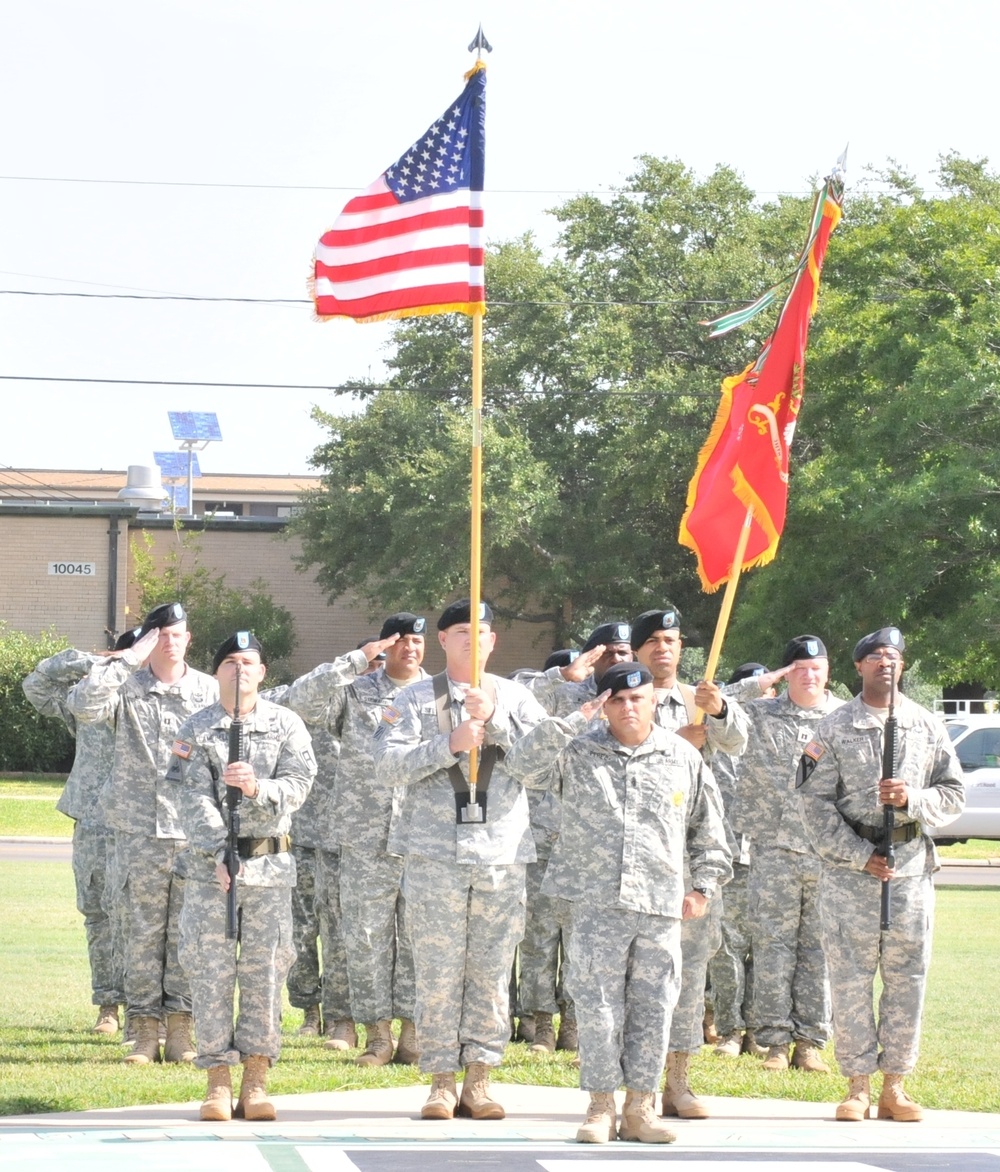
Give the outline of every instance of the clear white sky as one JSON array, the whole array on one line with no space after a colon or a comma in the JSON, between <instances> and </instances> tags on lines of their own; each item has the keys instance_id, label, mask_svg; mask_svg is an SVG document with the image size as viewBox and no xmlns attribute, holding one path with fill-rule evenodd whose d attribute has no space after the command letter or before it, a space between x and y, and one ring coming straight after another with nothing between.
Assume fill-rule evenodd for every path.
<instances>
[{"instance_id":1,"label":"clear white sky","mask_svg":"<svg viewBox=\"0 0 1000 1172\"><path fill-rule=\"evenodd\" d=\"M0 180L0 289L68 293L159 292L197 297L304 298L313 245L351 195L371 182L458 94L479 20L496 51L488 58L486 226L494 241L530 230L549 243L555 226L544 210L581 190L605 190L623 182L640 152L677 157L703 174L720 162L736 167L759 194L805 190L850 141L849 178L892 157L927 183L938 154L950 149L996 160L995 5L987 0L846 0L825 6L798 0L642 0L584 5L577 0L387 0L361 5L325 0L24 0L4 5L0 37L0 175L53 181ZM379 376L387 326L313 322L309 307L0 295L0 375L11 376L335 385L350 376ZM313 403L335 412L345 408L330 392L30 382L0 380L0 464L17 467L123 468L172 447L167 409L217 412L225 439L200 455L203 472L303 473L324 432L308 419Z\"/></svg>"}]
</instances>

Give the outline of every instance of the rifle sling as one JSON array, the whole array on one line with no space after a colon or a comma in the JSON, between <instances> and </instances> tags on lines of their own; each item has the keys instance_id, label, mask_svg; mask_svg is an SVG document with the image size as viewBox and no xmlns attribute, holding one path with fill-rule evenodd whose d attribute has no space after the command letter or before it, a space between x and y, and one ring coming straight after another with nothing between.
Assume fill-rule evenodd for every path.
<instances>
[{"instance_id":1,"label":"rifle sling","mask_svg":"<svg viewBox=\"0 0 1000 1172\"><path fill-rule=\"evenodd\" d=\"M448 736L453 731L450 714L451 698L446 671L432 677L439 731ZM486 744L479 749L479 768L477 782L477 791L487 792L495 763L504 757L504 751L494 744ZM447 768L448 775L456 794L468 794L469 784L457 762Z\"/></svg>"}]
</instances>

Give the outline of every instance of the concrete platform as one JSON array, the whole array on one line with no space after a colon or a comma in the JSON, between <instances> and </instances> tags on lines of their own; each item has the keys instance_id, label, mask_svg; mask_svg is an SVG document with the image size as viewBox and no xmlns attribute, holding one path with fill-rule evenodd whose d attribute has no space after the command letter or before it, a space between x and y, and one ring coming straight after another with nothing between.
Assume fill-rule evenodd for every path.
<instances>
[{"instance_id":1,"label":"concrete platform","mask_svg":"<svg viewBox=\"0 0 1000 1172\"><path fill-rule=\"evenodd\" d=\"M421 1121L418 1112L427 1092L421 1086L274 1096L279 1118L275 1123L200 1123L197 1102L53 1114L0 1117L0 1167L8 1167L13 1148L25 1145L39 1153L61 1147L65 1141L97 1140L138 1142L208 1140L331 1144L345 1147L381 1145L525 1145L580 1149L573 1138L585 1111L587 1096L580 1090L494 1083L494 1092L508 1112L504 1121L480 1122L459 1119L445 1122ZM669 1153L733 1150L779 1152L976 1151L1000 1156L1000 1115L957 1111L928 1111L923 1124L902 1124L872 1120L853 1125L833 1122L834 1103L708 1098L713 1118L701 1121L674 1121L678 1139ZM604 1153L649 1151L648 1145L614 1144L599 1147Z\"/></svg>"}]
</instances>

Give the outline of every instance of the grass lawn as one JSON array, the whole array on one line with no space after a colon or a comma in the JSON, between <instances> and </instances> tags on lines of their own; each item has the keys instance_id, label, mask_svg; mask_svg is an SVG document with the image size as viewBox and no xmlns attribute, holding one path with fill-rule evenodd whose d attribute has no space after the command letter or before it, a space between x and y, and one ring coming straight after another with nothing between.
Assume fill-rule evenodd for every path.
<instances>
[{"instance_id":1,"label":"grass lawn","mask_svg":"<svg viewBox=\"0 0 1000 1172\"><path fill-rule=\"evenodd\" d=\"M183 1067L128 1068L122 1064L120 1044L88 1033L96 1014L90 1003L83 921L75 909L71 868L63 863L0 860L0 888L5 894L0 930L0 1114L80 1109L200 1099L204 1088L203 1073ZM944 888L938 892L934 963L928 993L920 1064L907 1084L919 1101L930 1107L1000 1112L1000 1001L992 994L1000 945L1000 889ZM317 1040L294 1037L302 1014L287 1010L285 1051L268 1084L277 1093L413 1084L427 1081L409 1067L357 1068L348 1056L325 1051ZM840 1077L787 1072L766 1073L756 1059L718 1060L707 1048L693 1060L693 1081L696 1091L708 1094L837 1102L844 1086ZM577 1075L568 1055L531 1056L524 1045L511 1045L496 1081L577 1086Z\"/></svg>"}]
</instances>

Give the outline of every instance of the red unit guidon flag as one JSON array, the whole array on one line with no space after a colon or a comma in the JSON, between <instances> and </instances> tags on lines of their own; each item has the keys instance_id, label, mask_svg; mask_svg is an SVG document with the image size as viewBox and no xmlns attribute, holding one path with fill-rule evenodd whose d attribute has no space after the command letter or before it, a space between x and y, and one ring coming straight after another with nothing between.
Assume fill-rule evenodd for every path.
<instances>
[{"instance_id":1,"label":"red unit guidon flag","mask_svg":"<svg viewBox=\"0 0 1000 1172\"><path fill-rule=\"evenodd\" d=\"M477 62L460 97L426 132L363 193L349 201L331 229L322 236L315 253L313 291L316 313L320 319L345 317L359 322L456 311L471 314L485 310L482 196L485 148L485 64Z\"/></svg>"}]
</instances>

